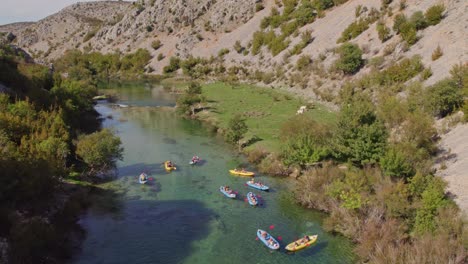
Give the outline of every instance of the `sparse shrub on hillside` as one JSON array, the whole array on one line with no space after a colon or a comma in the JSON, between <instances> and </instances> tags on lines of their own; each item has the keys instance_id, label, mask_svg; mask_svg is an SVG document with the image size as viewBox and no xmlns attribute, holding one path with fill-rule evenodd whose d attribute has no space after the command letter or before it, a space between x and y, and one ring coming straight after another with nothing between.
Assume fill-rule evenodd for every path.
<instances>
[{"instance_id":1,"label":"sparse shrub on hillside","mask_svg":"<svg viewBox=\"0 0 468 264\"><path fill-rule=\"evenodd\" d=\"M305 69L309 66L312 61L310 57L305 55L303 55L297 60L296 64L296 68L301 71Z\"/></svg>"},{"instance_id":2,"label":"sparse shrub on hillside","mask_svg":"<svg viewBox=\"0 0 468 264\"><path fill-rule=\"evenodd\" d=\"M425 69L421 72L420 78L422 80L420 81L424 81L431 77L433 73L431 68L430 67Z\"/></svg>"},{"instance_id":3,"label":"sparse shrub on hillside","mask_svg":"<svg viewBox=\"0 0 468 264\"><path fill-rule=\"evenodd\" d=\"M433 52L431 57L432 59L432 61L434 61L438 59L442 56L443 56L443 52L439 44L436 49Z\"/></svg>"},{"instance_id":4,"label":"sparse shrub on hillside","mask_svg":"<svg viewBox=\"0 0 468 264\"><path fill-rule=\"evenodd\" d=\"M180 62L181 62L180 58L176 57L171 57L168 65L163 68L163 72L166 73L171 73L177 71L180 67Z\"/></svg>"},{"instance_id":5,"label":"sparse shrub on hillside","mask_svg":"<svg viewBox=\"0 0 468 264\"><path fill-rule=\"evenodd\" d=\"M162 45L161 41L158 39L159 40L155 40L151 43L151 47L155 50L158 50Z\"/></svg>"},{"instance_id":6,"label":"sparse shrub on hillside","mask_svg":"<svg viewBox=\"0 0 468 264\"><path fill-rule=\"evenodd\" d=\"M376 27L378 34L379 39L383 42L384 42L390 38L390 28L386 27L384 23L380 22L379 22Z\"/></svg>"},{"instance_id":7,"label":"sparse shrub on hillside","mask_svg":"<svg viewBox=\"0 0 468 264\"><path fill-rule=\"evenodd\" d=\"M240 54L244 49L241 44L239 40L237 41L236 41L233 47L236 52Z\"/></svg>"},{"instance_id":8,"label":"sparse shrub on hillside","mask_svg":"<svg viewBox=\"0 0 468 264\"><path fill-rule=\"evenodd\" d=\"M221 57L222 57L230 52L229 49L225 48L222 49L218 51L218 56Z\"/></svg>"},{"instance_id":9,"label":"sparse shrub on hillside","mask_svg":"<svg viewBox=\"0 0 468 264\"><path fill-rule=\"evenodd\" d=\"M340 70L347 74L353 74L357 72L362 67L364 62L362 58L362 51L356 44L346 43L338 48L338 53L340 57L335 63L335 67Z\"/></svg>"},{"instance_id":10,"label":"sparse shrub on hillside","mask_svg":"<svg viewBox=\"0 0 468 264\"><path fill-rule=\"evenodd\" d=\"M431 110L434 115L443 117L452 113L456 109L462 106L463 102L463 95L462 91L456 84L452 79L445 79L427 88L426 99L428 106Z\"/></svg>"},{"instance_id":11,"label":"sparse shrub on hillside","mask_svg":"<svg viewBox=\"0 0 468 264\"><path fill-rule=\"evenodd\" d=\"M417 29L415 30L420 30L425 28L429 25L428 24L424 15L422 11L415 11L411 16L409 20L414 26Z\"/></svg>"},{"instance_id":12,"label":"sparse shrub on hillside","mask_svg":"<svg viewBox=\"0 0 468 264\"><path fill-rule=\"evenodd\" d=\"M264 9L264 7L263 3L257 3L255 7L255 11L258 12Z\"/></svg>"},{"instance_id":13,"label":"sparse shrub on hillside","mask_svg":"<svg viewBox=\"0 0 468 264\"><path fill-rule=\"evenodd\" d=\"M440 5L435 5L431 7L425 12L425 16L428 24L430 25L434 25L438 24L442 20L444 11L445 11L445 6L442 4L438 4Z\"/></svg>"},{"instance_id":14,"label":"sparse shrub on hillside","mask_svg":"<svg viewBox=\"0 0 468 264\"><path fill-rule=\"evenodd\" d=\"M164 59L166 57L161 53L159 53L157 57L157 60L160 61Z\"/></svg>"},{"instance_id":15,"label":"sparse shrub on hillside","mask_svg":"<svg viewBox=\"0 0 468 264\"><path fill-rule=\"evenodd\" d=\"M400 32L400 34L402 38L408 45L412 45L416 43L418 40L417 31L413 23L408 22L401 25Z\"/></svg>"},{"instance_id":16,"label":"sparse shrub on hillside","mask_svg":"<svg viewBox=\"0 0 468 264\"><path fill-rule=\"evenodd\" d=\"M398 34L400 34L402 25L406 24L408 21L405 15L403 14L399 14L395 16L393 27L393 31L394 31Z\"/></svg>"},{"instance_id":17,"label":"sparse shrub on hillside","mask_svg":"<svg viewBox=\"0 0 468 264\"><path fill-rule=\"evenodd\" d=\"M153 27L151 25L147 25L146 27L146 31L148 32L152 32L153 31Z\"/></svg>"},{"instance_id":18,"label":"sparse shrub on hillside","mask_svg":"<svg viewBox=\"0 0 468 264\"><path fill-rule=\"evenodd\" d=\"M352 23L342 32L341 36L337 41L337 43L340 43L345 42L354 38L358 36L363 32L369 28L369 23L364 19L360 19Z\"/></svg>"},{"instance_id":19,"label":"sparse shrub on hillside","mask_svg":"<svg viewBox=\"0 0 468 264\"><path fill-rule=\"evenodd\" d=\"M386 153L379 162L383 170L385 175L393 177L398 177L405 178L414 175L414 171L412 166L408 159L401 150L399 150L397 146L393 146L387 149Z\"/></svg>"},{"instance_id":20,"label":"sparse shrub on hillside","mask_svg":"<svg viewBox=\"0 0 468 264\"><path fill-rule=\"evenodd\" d=\"M407 7L407 1L405 0L400 0L399 5L399 10L402 11Z\"/></svg>"}]
</instances>

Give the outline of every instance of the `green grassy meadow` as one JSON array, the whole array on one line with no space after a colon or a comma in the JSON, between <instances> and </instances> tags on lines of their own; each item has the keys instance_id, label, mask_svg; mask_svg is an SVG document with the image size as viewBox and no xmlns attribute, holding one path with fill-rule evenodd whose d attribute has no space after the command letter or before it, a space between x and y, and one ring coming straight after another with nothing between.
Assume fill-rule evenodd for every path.
<instances>
[{"instance_id":1,"label":"green grassy meadow","mask_svg":"<svg viewBox=\"0 0 468 264\"><path fill-rule=\"evenodd\" d=\"M257 135L261 140L248 147L257 146L261 146L268 150L274 152L280 150L281 144L279 137L281 127L284 122L295 116L297 111L301 105L306 105L306 103L295 97L286 93L266 88L260 88L245 84L241 84L233 86L223 83L203 84L203 94L211 107L208 112L204 111L199 114L200 119L209 121L222 128L226 128L229 120L238 113L243 115L249 128L245 138L250 138ZM309 109L304 114L312 117L318 122L334 123L336 119L336 114L323 106L315 103L313 109Z\"/></svg>"}]
</instances>

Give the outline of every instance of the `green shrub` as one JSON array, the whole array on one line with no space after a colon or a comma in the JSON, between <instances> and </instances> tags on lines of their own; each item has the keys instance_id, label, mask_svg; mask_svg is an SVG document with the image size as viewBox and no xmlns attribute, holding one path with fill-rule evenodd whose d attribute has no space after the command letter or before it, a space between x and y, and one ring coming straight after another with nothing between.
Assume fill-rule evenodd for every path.
<instances>
[{"instance_id":1,"label":"green shrub","mask_svg":"<svg viewBox=\"0 0 468 264\"><path fill-rule=\"evenodd\" d=\"M384 24L380 22L379 22L376 27L378 34L379 39L383 42L384 42L390 38L390 28L389 28Z\"/></svg>"},{"instance_id":2,"label":"green shrub","mask_svg":"<svg viewBox=\"0 0 468 264\"><path fill-rule=\"evenodd\" d=\"M393 31L394 31L398 34L400 34L402 25L406 24L408 22L406 16L403 14L400 14L396 15L394 20Z\"/></svg>"},{"instance_id":3,"label":"green shrub","mask_svg":"<svg viewBox=\"0 0 468 264\"><path fill-rule=\"evenodd\" d=\"M425 16L428 24L430 25L434 25L438 24L442 20L444 11L445 11L445 6L442 4L438 5L435 5L431 7L425 12Z\"/></svg>"},{"instance_id":4,"label":"green shrub","mask_svg":"<svg viewBox=\"0 0 468 264\"><path fill-rule=\"evenodd\" d=\"M154 50L158 50L162 45L161 41L159 40L155 40L151 43L151 46Z\"/></svg>"},{"instance_id":5,"label":"green shrub","mask_svg":"<svg viewBox=\"0 0 468 264\"><path fill-rule=\"evenodd\" d=\"M310 64L312 61L310 57L305 55L303 55L297 60L296 64L296 68L299 70L303 70L307 68Z\"/></svg>"},{"instance_id":6,"label":"green shrub","mask_svg":"<svg viewBox=\"0 0 468 264\"><path fill-rule=\"evenodd\" d=\"M255 7L255 11L258 12L264 9L264 7L263 3L257 3Z\"/></svg>"},{"instance_id":7,"label":"green shrub","mask_svg":"<svg viewBox=\"0 0 468 264\"><path fill-rule=\"evenodd\" d=\"M347 74L353 74L357 72L363 66L362 51L356 44L346 43L338 48L338 52L340 57L335 63L335 67L340 70Z\"/></svg>"},{"instance_id":8,"label":"green shrub","mask_svg":"<svg viewBox=\"0 0 468 264\"><path fill-rule=\"evenodd\" d=\"M385 175L393 177L401 177L405 178L413 175L414 173L413 168L409 162L409 160L399 149L395 147L390 147L387 151L385 155L381 158L380 163Z\"/></svg>"},{"instance_id":9,"label":"green shrub","mask_svg":"<svg viewBox=\"0 0 468 264\"><path fill-rule=\"evenodd\" d=\"M239 40L237 41L236 41L233 47L235 51L239 54L242 53L242 52L244 49L241 44Z\"/></svg>"},{"instance_id":10,"label":"green shrub","mask_svg":"<svg viewBox=\"0 0 468 264\"><path fill-rule=\"evenodd\" d=\"M385 150L387 138L387 134L385 128L377 118L374 106L369 97L362 95L352 95L351 97L345 98L339 115L335 138L333 149L334 155L338 160L349 161L359 165L370 164L378 162L382 156Z\"/></svg>"},{"instance_id":11,"label":"green shrub","mask_svg":"<svg viewBox=\"0 0 468 264\"><path fill-rule=\"evenodd\" d=\"M218 56L221 57L222 57L230 52L229 49L225 48L222 49L218 51Z\"/></svg>"},{"instance_id":12,"label":"green shrub","mask_svg":"<svg viewBox=\"0 0 468 264\"><path fill-rule=\"evenodd\" d=\"M367 20L365 19L360 19L352 23L342 32L341 36L337 41L337 43L341 43L353 39L369 28L369 24Z\"/></svg>"},{"instance_id":13,"label":"green shrub","mask_svg":"<svg viewBox=\"0 0 468 264\"><path fill-rule=\"evenodd\" d=\"M92 134L79 137L77 145L76 154L80 156L87 165L93 170L98 170L107 169L115 166L116 160L123 160L123 149L121 146L121 142L119 137L115 136L113 132L107 129L102 130Z\"/></svg>"},{"instance_id":14,"label":"green shrub","mask_svg":"<svg viewBox=\"0 0 468 264\"><path fill-rule=\"evenodd\" d=\"M452 113L456 109L463 105L463 95L461 90L452 79L445 79L427 88L426 97L426 101L433 114L439 116L443 117Z\"/></svg>"},{"instance_id":15,"label":"green shrub","mask_svg":"<svg viewBox=\"0 0 468 264\"><path fill-rule=\"evenodd\" d=\"M415 30L420 30L425 28L429 25L428 24L424 15L421 10L413 13L409 20L414 26L417 29Z\"/></svg>"},{"instance_id":16,"label":"green shrub","mask_svg":"<svg viewBox=\"0 0 468 264\"><path fill-rule=\"evenodd\" d=\"M180 58L176 57L171 57L168 65L163 68L163 72L166 73L171 73L177 71L180 67L180 62L181 62Z\"/></svg>"},{"instance_id":17,"label":"green shrub","mask_svg":"<svg viewBox=\"0 0 468 264\"><path fill-rule=\"evenodd\" d=\"M159 53L157 57L157 60L160 61L164 59L166 57L161 53Z\"/></svg>"},{"instance_id":18,"label":"green shrub","mask_svg":"<svg viewBox=\"0 0 468 264\"><path fill-rule=\"evenodd\" d=\"M416 43L418 39L417 35L417 31L413 23L408 22L403 24L402 23L400 30L400 34L402 38L407 44L412 45Z\"/></svg>"}]
</instances>

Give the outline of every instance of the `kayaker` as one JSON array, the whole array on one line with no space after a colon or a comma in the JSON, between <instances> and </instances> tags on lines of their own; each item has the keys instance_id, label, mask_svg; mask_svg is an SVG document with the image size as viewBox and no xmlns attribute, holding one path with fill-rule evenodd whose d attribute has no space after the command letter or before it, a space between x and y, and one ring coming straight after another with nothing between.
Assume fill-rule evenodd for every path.
<instances>
[{"instance_id":1,"label":"kayaker","mask_svg":"<svg viewBox=\"0 0 468 264\"><path fill-rule=\"evenodd\" d=\"M262 232L261 236L264 238L268 237L267 236L267 233L263 231Z\"/></svg>"},{"instance_id":2,"label":"kayaker","mask_svg":"<svg viewBox=\"0 0 468 264\"><path fill-rule=\"evenodd\" d=\"M172 167L173 166L171 161L168 161L167 163L167 167Z\"/></svg>"},{"instance_id":3,"label":"kayaker","mask_svg":"<svg viewBox=\"0 0 468 264\"><path fill-rule=\"evenodd\" d=\"M141 175L140 173L140 179L141 181L145 181L146 180L146 176L143 172Z\"/></svg>"},{"instance_id":4,"label":"kayaker","mask_svg":"<svg viewBox=\"0 0 468 264\"><path fill-rule=\"evenodd\" d=\"M303 240L302 238L302 243L306 243L310 241L310 240L308 236L304 236Z\"/></svg>"}]
</instances>

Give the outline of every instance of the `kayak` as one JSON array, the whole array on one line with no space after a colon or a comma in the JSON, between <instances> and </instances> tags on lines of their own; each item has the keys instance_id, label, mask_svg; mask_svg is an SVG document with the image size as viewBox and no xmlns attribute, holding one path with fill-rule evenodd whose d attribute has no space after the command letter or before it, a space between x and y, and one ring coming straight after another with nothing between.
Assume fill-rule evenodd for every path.
<instances>
[{"instance_id":1,"label":"kayak","mask_svg":"<svg viewBox=\"0 0 468 264\"><path fill-rule=\"evenodd\" d=\"M260 183L254 182L253 184L252 181L247 181L246 184L251 187L256 189L264 191L268 191L269 189L269 187Z\"/></svg>"},{"instance_id":2,"label":"kayak","mask_svg":"<svg viewBox=\"0 0 468 264\"><path fill-rule=\"evenodd\" d=\"M258 203L258 199L256 195L254 193L250 192L247 195L248 203L253 206L256 206Z\"/></svg>"},{"instance_id":3,"label":"kayak","mask_svg":"<svg viewBox=\"0 0 468 264\"><path fill-rule=\"evenodd\" d=\"M146 174L145 173L141 173L143 174L140 174L139 179L139 183L141 184L145 184L148 180L148 178ZM142 175L144 176L142 179Z\"/></svg>"},{"instance_id":4,"label":"kayak","mask_svg":"<svg viewBox=\"0 0 468 264\"><path fill-rule=\"evenodd\" d=\"M188 163L191 165L194 165L198 163L200 160L192 160Z\"/></svg>"},{"instance_id":5,"label":"kayak","mask_svg":"<svg viewBox=\"0 0 468 264\"><path fill-rule=\"evenodd\" d=\"M234 198L232 199L236 198L236 194L234 192L233 193L231 189L231 191L227 191L225 190L225 186L221 186L219 190L220 190L220 192L224 194L226 196L230 198Z\"/></svg>"},{"instance_id":6,"label":"kayak","mask_svg":"<svg viewBox=\"0 0 468 264\"><path fill-rule=\"evenodd\" d=\"M258 229L257 232L257 237L269 248L275 250L279 249L280 245L279 245L278 241L265 231L260 229ZM265 234L265 236L261 235L264 234Z\"/></svg>"},{"instance_id":7,"label":"kayak","mask_svg":"<svg viewBox=\"0 0 468 264\"><path fill-rule=\"evenodd\" d=\"M318 235L311 235L313 236L308 236L309 240L308 242L304 243L302 241L303 238L302 238L291 243L287 245L285 249L289 251L296 251L307 247L313 244L317 241L318 237Z\"/></svg>"},{"instance_id":8,"label":"kayak","mask_svg":"<svg viewBox=\"0 0 468 264\"><path fill-rule=\"evenodd\" d=\"M233 169L235 170L230 170L228 171L232 174L243 176L253 176L256 174L253 172L245 171L237 170Z\"/></svg>"},{"instance_id":9,"label":"kayak","mask_svg":"<svg viewBox=\"0 0 468 264\"><path fill-rule=\"evenodd\" d=\"M171 167L168 166L168 161L164 162L165 169L168 171L176 170L176 167L174 165Z\"/></svg>"}]
</instances>

